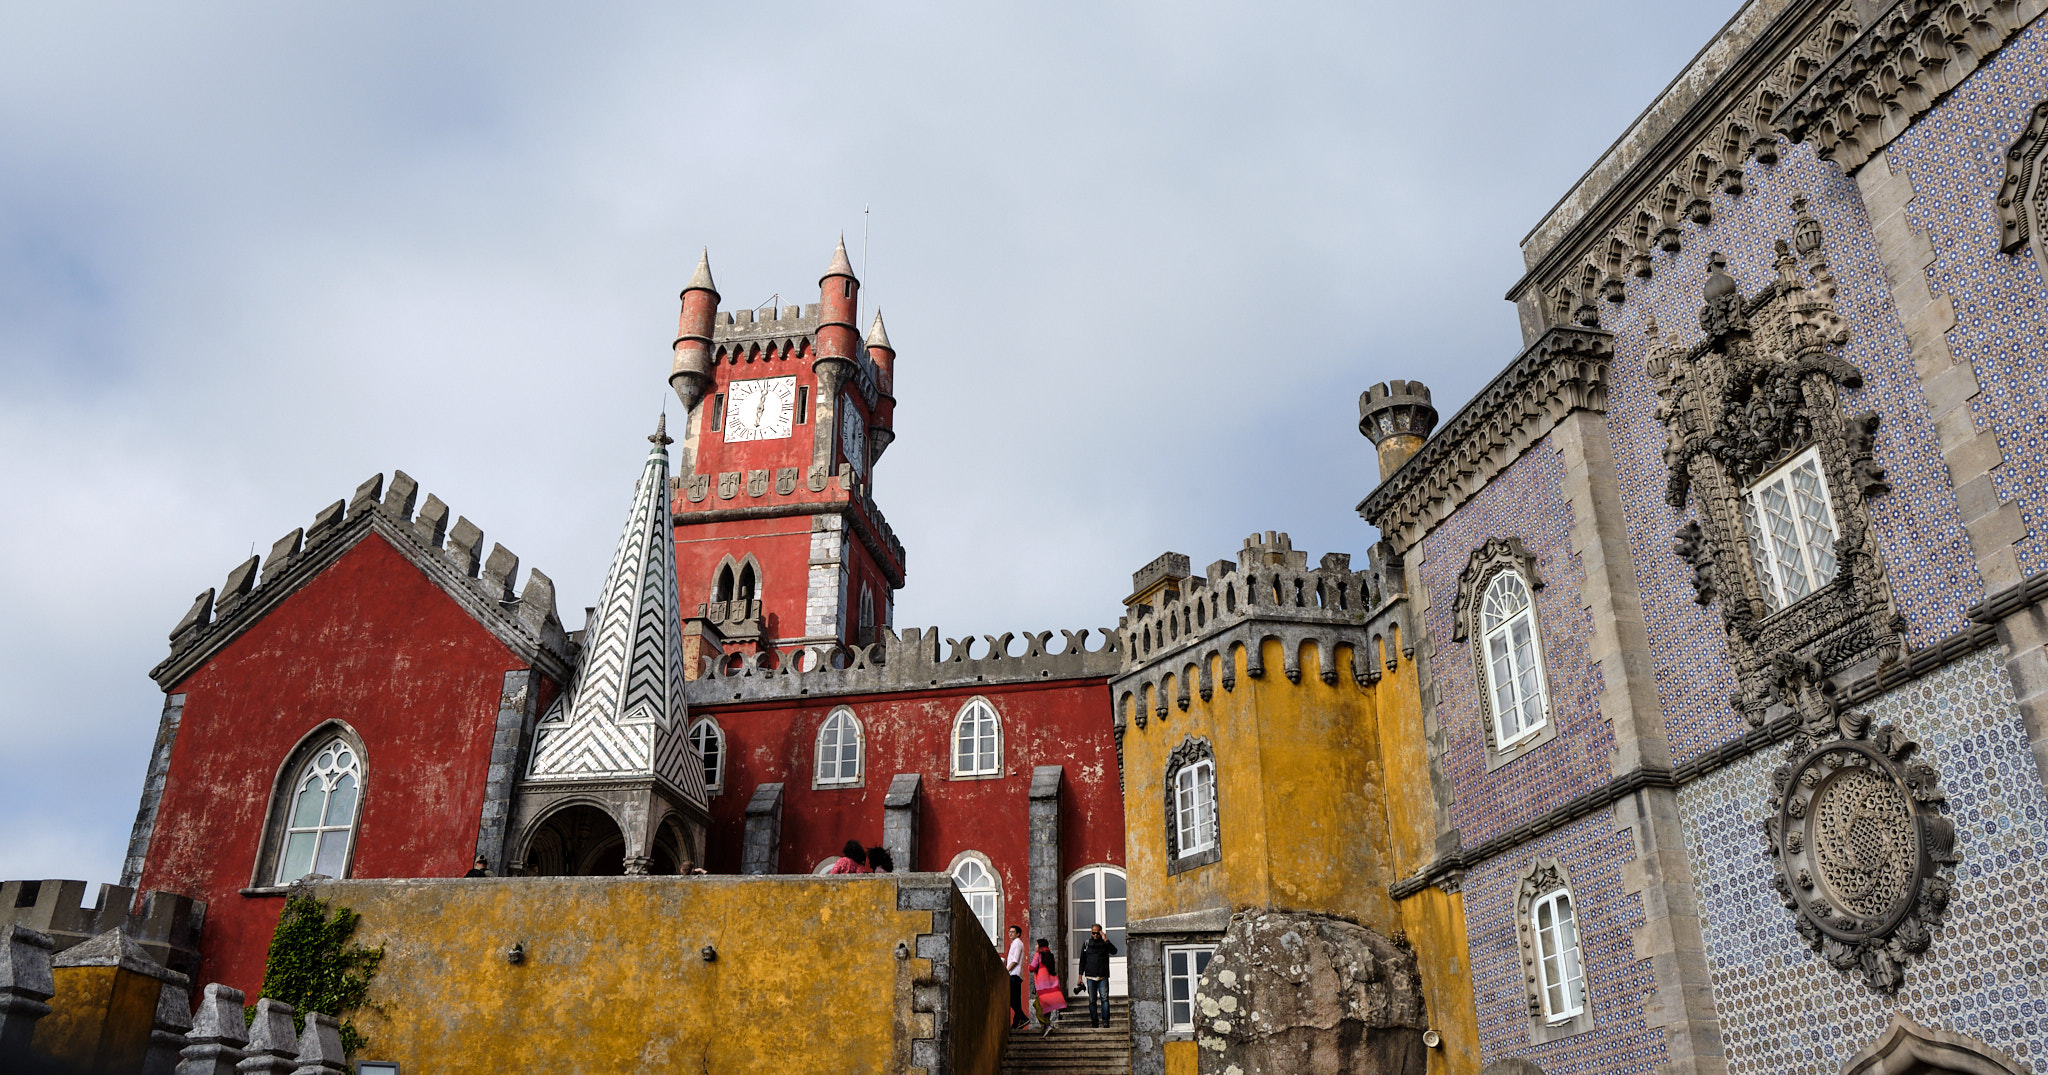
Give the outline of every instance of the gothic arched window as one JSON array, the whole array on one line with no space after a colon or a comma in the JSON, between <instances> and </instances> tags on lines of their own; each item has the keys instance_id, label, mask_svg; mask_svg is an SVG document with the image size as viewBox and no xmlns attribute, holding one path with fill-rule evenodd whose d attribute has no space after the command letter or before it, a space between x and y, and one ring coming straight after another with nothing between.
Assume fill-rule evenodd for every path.
<instances>
[{"instance_id":1,"label":"gothic arched window","mask_svg":"<svg viewBox=\"0 0 2048 1075\"><path fill-rule=\"evenodd\" d=\"M840 707L832 712L821 726L817 736L816 753L815 784L819 786L842 786L859 784L862 771L862 728L851 709Z\"/></svg>"},{"instance_id":2,"label":"gothic arched window","mask_svg":"<svg viewBox=\"0 0 2048 1075\"><path fill-rule=\"evenodd\" d=\"M1000 775L1002 768L1001 725L997 712L987 700L976 697L963 706L956 717L953 735L953 754L952 775L957 776Z\"/></svg>"},{"instance_id":3,"label":"gothic arched window","mask_svg":"<svg viewBox=\"0 0 2048 1075\"><path fill-rule=\"evenodd\" d=\"M324 743L300 769L287 805L283 843L274 884L285 885L311 874L340 878L347 874L362 788L362 768L359 750L347 740L337 735Z\"/></svg>"},{"instance_id":4,"label":"gothic arched window","mask_svg":"<svg viewBox=\"0 0 2048 1075\"><path fill-rule=\"evenodd\" d=\"M723 764L725 759L725 738L721 728L709 717L701 718L692 725L688 734L689 743L695 750L703 765L705 791L710 792L722 791Z\"/></svg>"}]
</instances>

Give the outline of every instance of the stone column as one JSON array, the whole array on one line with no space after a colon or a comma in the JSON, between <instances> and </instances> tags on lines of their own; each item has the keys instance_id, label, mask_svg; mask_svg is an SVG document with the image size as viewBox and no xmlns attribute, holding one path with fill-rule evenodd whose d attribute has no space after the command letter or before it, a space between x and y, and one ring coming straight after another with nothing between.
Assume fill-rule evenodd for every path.
<instances>
[{"instance_id":1,"label":"stone column","mask_svg":"<svg viewBox=\"0 0 2048 1075\"><path fill-rule=\"evenodd\" d=\"M297 1038L294 1030L293 1007L271 998L262 998L257 1001L255 1013L250 1025L247 1057L236 1066L236 1070L247 1075L290 1075L297 1066Z\"/></svg>"},{"instance_id":2,"label":"stone column","mask_svg":"<svg viewBox=\"0 0 2048 1075\"><path fill-rule=\"evenodd\" d=\"M181 1049L186 1043L186 1037L192 1026L189 989L185 985L166 982L159 993L156 1010L142 1069L142 1075L175 1075Z\"/></svg>"},{"instance_id":3,"label":"stone column","mask_svg":"<svg viewBox=\"0 0 2048 1075\"><path fill-rule=\"evenodd\" d=\"M532 669L518 669L504 673L499 709L497 714L484 799L481 810L476 852L487 860L487 870L494 875L503 875L506 869L505 849L514 787L520 777L527 733L533 715L535 675Z\"/></svg>"},{"instance_id":4,"label":"stone column","mask_svg":"<svg viewBox=\"0 0 2048 1075\"><path fill-rule=\"evenodd\" d=\"M885 811L882 844L892 857L899 872L916 872L918 868L917 852L921 803L921 775L916 773L901 773L893 777L884 802Z\"/></svg>"},{"instance_id":5,"label":"stone column","mask_svg":"<svg viewBox=\"0 0 2048 1075\"><path fill-rule=\"evenodd\" d=\"M758 785L747 806L743 832L741 874L774 874L780 872L780 839L784 784L777 782Z\"/></svg>"},{"instance_id":6,"label":"stone column","mask_svg":"<svg viewBox=\"0 0 2048 1075\"><path fill-rule=\"evenodd\" d=\"M17 924L0 927L0 1057L26 1054L33 1039L37 1022L53 1010L46 1002L56 993L49 961L54 943L47 935Z\"/></svg>"},{"instance_id":7,"label":"stone column","mask_svg":"<svg viewBox=\"0 0 2048 1075\"><path fill-rule=\"evenodd\" d=\"M1064 960L1066 939L1061 928L1061 796L1063 781L1063 767L1056 765L1034 767L1029 794L1029 920L1033 938L1044 937L1051 941L1053 951Z\"/></svg>"},{"instance_id":8,"label":"stone column","mask_svg":"<svg viewBox=\"0 0 2048 1075\"><path fill-rule=\"evenodd\" d=\"M243 1014L245 996L241 991L216 983L205 985L199 1008L176 1070L176 1075L233 1075L237 1064L248 1055L243 1048L248 1042L248 1025Z\"/></svg>"}]
</instances>

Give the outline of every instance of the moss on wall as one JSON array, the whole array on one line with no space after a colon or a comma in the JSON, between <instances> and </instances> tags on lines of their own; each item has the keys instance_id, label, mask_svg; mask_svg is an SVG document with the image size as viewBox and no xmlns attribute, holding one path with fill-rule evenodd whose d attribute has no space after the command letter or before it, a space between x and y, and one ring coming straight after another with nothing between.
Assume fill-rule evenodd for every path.
<instances>
[{"instance_id":1,"label":"moss on wall","mask_svg":"<svg viewBox=\"0 0 2048 1075\"><path fill-rule=\"evenodd\" d=\"M351 942L360 918L348 907L330 907L326 902L299 894L288 899L269 946L261 995L293 1006L295 1027L303 1032L306 1012L326 1013L340 1020L340 1036L344 1049L352 1055L365 1047L366 1039L351 1016L365 1005L369 984L383 957L383 948L368 948ZM253 1016L253 1004L246 1011Z\"/></svg>"}]
</instances>

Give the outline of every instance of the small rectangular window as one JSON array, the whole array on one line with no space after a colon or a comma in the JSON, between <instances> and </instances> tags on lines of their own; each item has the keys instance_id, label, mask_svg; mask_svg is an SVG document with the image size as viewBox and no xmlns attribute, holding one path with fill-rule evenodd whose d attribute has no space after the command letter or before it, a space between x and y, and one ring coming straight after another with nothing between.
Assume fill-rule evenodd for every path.
<instances>
[{"instance_id":1,"label":"small rectangular window","mask_svg":"<svg viewBox=\"0 0 2048 1075\"><path fill-rule=\"evenodd\" d=\"M1217 837L1214 764L1205 759L1183 767L1175 773L1175 791L1178 855L1185 857L1205 851L1215 846Z\"/></svg>"},{"instance_id":2,"label":"small rectangular window","mask_svg":"<svg viewBox=\"0 0 2048 1075\"><path fill-rule=\"evenodd\" d=\"M1818 590L1834 579L1838 567L1833 548L1837 533L1824 474L1815 449L1809 448L1753 484L1744 494L1744 520L1755 569L1772 611L1780 610Z\"/></svg>"},{"instance_id":3,"label":"small rectangular window","mask_svg":"<svg viewBox=\"0 0 2048 1075\"><path fill-rule=\"evenodd\" d=\"M1169 1011L1169 1031L1193 1031L1196 1003L1196 990L1201 976L1212 959L1215 949L1213 945L1196 946L1170 946L1165 949Z\"/></svg>"},{"instance_id":4,"label":"small rectangular window","mask_svg":"<svg viewBox=\"0 0 2048 1075\"><path fill-rule=\"evenodd\" d=\"M796 413L796 425L808 425L809 403L809 388L805 386L799 386L797 392L795 409Z\"/></svg>"},{"instance_id":5,"label":"small rectangular window","mask_svg":"<svg viewBox=\"0 0 2048 1075\"><path fill-rule=\"evenodd\" d=\"M725 396L722 392L714 396L714 404L711 418L710 427L722 429L723 421Z\"/></svg>"}]
</instances>

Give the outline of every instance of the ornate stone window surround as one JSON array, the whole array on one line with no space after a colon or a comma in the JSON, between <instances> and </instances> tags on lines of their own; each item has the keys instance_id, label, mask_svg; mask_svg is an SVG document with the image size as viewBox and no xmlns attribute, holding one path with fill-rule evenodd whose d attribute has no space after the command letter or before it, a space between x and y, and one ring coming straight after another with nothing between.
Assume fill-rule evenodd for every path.
<instances>
[{"instance_id":1,"label":"ornate stone window surround","mask_svg":"<svg viewBox=\"0 0 2048 1075\"><path fill-rule=\"evenodd\" d=\"M1535 596L1545 585L1536 569L1535 558L1517 537L1488 538L1473 552L1460 581L1452 612L1454 641L1469 641L1474 663L1475 689L1479 696L1479 719L1487 745L1485 760L1487 772L1498 768L1556 738L1553 697L1543 650L1541 617L1535 606ZM1537 676L1543 704L1542 722L1505 741L1501 738L1493 680L1486 651L1487 637L1482 620L1484 598L1490 585L1504 572L1515 572L1528 591L1530 606L1528 611L1535 634L1533 645Z\"/></svg>"},{"instance_id":2,"label":"ornate stone window surround","mask_svg":"<svg viewBox=\"0 0 2048 1075\"><path fill-rule=\"evenodd\" d=\"M1001 715L991 701L983 696L977 695L965 702L955 716L949 741L949 769L951 778L957 780L978 780L999 779L1004 775L1003 726ZM970 759L964 766L962 762L963 738L969 747Z\"/></svg>"},{"instance_id":3,"label":"ornate stone window surround","mask_svg":"<svg viewBox=\"0 0 2048 1075\"><path fill-rule=\"evenodd\" d=\"M2043 149L2048 146L2048 101L2034 108L2027 125L2008 150L2006 175L1996 200L2002 224L2001 252L2016 255L2024 249L2032 253L2044 275L2048 275L2048 202L2048 184L2041 181Z\"/></svg>"},{"instance_id":4,"label":"ornate stone window surround","mask_svg":"<svg viewBox=\"0 0 2048 1075\"><path fill-rule=\"evenodd\" d=\"M337 738L354 752L357 773L360 777L344 868L342 876L346 877L352 867L353 855L359 841L361 821L369 794L367 757L360 734L344 721L336 719L324 722L307 733L286 756L277 772L248 892L258 894L281 893L285 888L276 879L298 786L314 756Z\"/></svg>"},{"instance_id":5,"label":"ornate stone window surround","mask_svg":"<svg viewBox=\"0 0 2048 1075\"><path fill-rule=\"evenodd\" d=\"M1163 795L1165 815L1166 869L1170 876L1220 861L1221 821L1220 782L1214 781L1215 763L1213 749L1206 738L1187 737L1169 756L1164 772ZM1184 855L1181 851L1177 795L1179 775L1183 768L1207 763L1217 798L1214 805L1216 833L1215 840L1205 849Z\"/></svg>"},{"instance_id":6,"label":"ornate stone window surround","mask_svg":"<svg viewBox=\"0 0 2048 1075\"><path fill-rule=\"evenodd\" d=\"M840 706L833 709L820 724L814 749L813 790L858 788L864 787L866 774L864 730L861 723L850 707ZM849 733L852 737L853 774L847 775L844 770L846 744L843 737ZM828 731L835 732L833 746L835 754L829 763L826 756Z\"/></svg>"},{"instance_id":7,"label":"ornate stone window surround","mask_svg":"<svg viewBox=\"0 0 2048 1075\"><path fill-rule=\"evenodd\" d=\"M1534 860L1523 873L1518 885L1514 910L1523 968L1531 1044L1544 1044L1594 1029L1590 991L1590 975L1584 961L1585 946L1582 932L1577 931L1578 907L1568 871L1556 858ZM1578 1012L1555 1020L1548 1016L1544 995L1544 972L1539 965L1540 953L1535 917L1537 903L1561 892L1572 907L1583 995Z\"/></svg>"},{"instance_id":8,"label":"ornate stone window surround","mask_svg":"<svg viewBox=\"0 0 2048 1075\"><path fill-rule=\"evenodd\" d=\"M1866 502L1890 490L1873 452L1880 421L1877 412L1847 413L1840 393L1861 387L1861 372L1834 352L1849 334L1834 308L1836 287L1825 253L1821 228L1800 197L1792 199L1792 242L1777 242L1776 279L1753 296L1743 297L1719 253L1709 254L1701 341L1688 348L1661 346L1653 323L1648 370L1659 397L1658 415L1667 427L1668 503L1675 510L1694 510L1677 532L1673 553L1692 568L1697 603L1720 605L1738 688L1730 704L1753 724L1762 724L1773 707L1784 704L1811 718L1825 710L1832 679L1872 661L1888 664L1904 653L1904 621L1893 602ZM1810 591L1778 608L1750 498L1755 491L1810 459L1816 464L1836 569Z\"/></svg>"}]
</instances>

